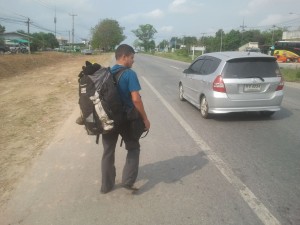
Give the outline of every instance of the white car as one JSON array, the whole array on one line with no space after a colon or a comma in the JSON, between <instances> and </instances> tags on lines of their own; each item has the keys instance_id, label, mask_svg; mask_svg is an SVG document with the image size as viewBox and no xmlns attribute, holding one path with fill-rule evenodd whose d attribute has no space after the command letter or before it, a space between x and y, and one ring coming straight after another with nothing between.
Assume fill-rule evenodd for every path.
<instances>
[{"instance_id":1,"label":"white car","mask_svg":"<svg viewBox=\"0 0 300 225\"><path fill-rule=\"evenodd\" d=\"M80 52L83 53L85 55L92 55L93 54L93 50L88 49L84 49Z\"/></svg>"},{"instance_id":2,"label":"white car","mask_svg":"<svg viewBox=\"0 0 300 225\"><path fill-rule=\"evenodd\" d=\"M186 100L200 109L202 118L206 118L211 114L237 112L257 111L266 116L270 116L280 110L280 106L283 98L283 89L284 83L275 57L269 56L261 53L249 52L216 52L202 55L192 62L188 69L184 70L181 78L179 82L179 97L181 101Z\"/></svg>"}]
</instances>

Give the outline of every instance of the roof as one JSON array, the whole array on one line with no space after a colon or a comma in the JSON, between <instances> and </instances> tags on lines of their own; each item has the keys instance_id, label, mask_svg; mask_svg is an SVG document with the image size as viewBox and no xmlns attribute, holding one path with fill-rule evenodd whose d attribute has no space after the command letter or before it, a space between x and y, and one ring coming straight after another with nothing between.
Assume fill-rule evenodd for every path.
<instances>
[{"instance_id":1,"label":"roof","mask_svg":"<svg viewBox=\"0 0 300 225\"><path fill-rule=\"evenodd\" d=\"M0 36L6 39L22 39L27 38L25 39L32 38L31 36L23 33L15 32L6 32L8 33L4 33L0 34Z\"/></svg>"}]
</instances>

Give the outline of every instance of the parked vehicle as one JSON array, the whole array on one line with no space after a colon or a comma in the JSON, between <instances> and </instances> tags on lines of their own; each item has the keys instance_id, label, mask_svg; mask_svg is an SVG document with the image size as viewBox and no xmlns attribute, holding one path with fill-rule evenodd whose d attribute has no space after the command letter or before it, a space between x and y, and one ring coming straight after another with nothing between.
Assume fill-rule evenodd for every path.
<instances>
[{"instance_id":1,"label":"parked vehicle","mask_svg":"<svg viewBox=\"0 0 300 225\"><path fill-rule=\"evenodd\" d=\"M0 54L4 54L4 53L9 51L9 47L8 47L4 45L0 45Z\"/></svg>"},{"instance_id":2,"label":"parked vehicle","mask_svg":"<svg viewBox=\"0 0 300 225\"><path fill-rule=\"evenodd\" d=\"M17 45L15 46L10 46L9 49L10 53L14 54L18 53L22 53L24 54L29 53L29 47L24 45Z\"/></svg>"},{"instance_id":3,"label":"parked vehicle","mask_svg":"<svg viewBox=\"0 0 300 225\"><path fill-rule=\"evenodd\" d=\"M278 62L299 62L300 64L300 41L277 41L279 42L275 42L271 53L276 57Z\"/></svg>"},{"instance_id":4,"label":"parked vehicle","mask_svg":"<svg viewBox=\"0 0 300 225\"><path fill-rule=\"evenodd\" d=\"M296 54L290 51L282 50L275 50L273 55L277 58L277 62L287 63L290 62L300 62L300 58L299 55Z\"/></svg>"},{"instance_id":5,"label":"parked vehicle","mask_svg":"<svg viewBox=\"0 0 300 225\"><path fill-rule=\"evenodd\" d=\"M81 50L81 53L85 55L92 55L93 54L93 50L89 49L85 49Z\"/></svg>"},{"instance_id":6,"label":"parked vehicle","mask_svg":"<svg viewBox=\"0 0 300 225\"><path fill-rule=\"evenodd\" d=\"M205 54L199 57L184 71L179 83L179 97L181 101L185 99L200 109L202 118L206 118L211 114L237 112L257 111L266 116L270 116L280 110L280 106L283 98L283 92L284 82L282 77L275 57L266 55L261 53L249 52L218 52Z\"/></svg>"}]
</instances>

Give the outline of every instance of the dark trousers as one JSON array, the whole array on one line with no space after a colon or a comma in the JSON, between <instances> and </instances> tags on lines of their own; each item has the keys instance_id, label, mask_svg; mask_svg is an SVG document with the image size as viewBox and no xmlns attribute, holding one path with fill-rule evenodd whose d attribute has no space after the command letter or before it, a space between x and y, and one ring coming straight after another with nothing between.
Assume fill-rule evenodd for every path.
<instances>
[{"instance_id":1,"label":"dark trousers","mask_svg":"<svg viewBox=\"0 0 300 225\"><path fill-rule=\"evenodd\" d=\"M123 132L106 134L102 134L103 151L102 162L101 160L102 179L101 192L107 193L114 188L115 182L116 173L115 164L115 152L116 146L118 139L119 134L122 136L125 143L125 147L127 150L127 155L125 164L123 169L122 178L122 184L132 186L136 180L138 173L139 161L140 149L139 140L135 141L130 139L127 134L129 133L124 129Z\"/></svg>"}]
</instances>

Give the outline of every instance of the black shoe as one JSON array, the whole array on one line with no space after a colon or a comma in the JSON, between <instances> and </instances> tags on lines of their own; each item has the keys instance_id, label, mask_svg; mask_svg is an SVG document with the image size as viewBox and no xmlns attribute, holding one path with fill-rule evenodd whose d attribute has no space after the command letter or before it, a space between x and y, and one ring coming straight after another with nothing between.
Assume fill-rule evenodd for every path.
<instances>
[{"instance_id":1,"label":"black shoe","mask_svg":"<svg viewBox=\"0 0 300 225\"><path fill-rule=\"evenodd\" d=\"M102 194L105 194L113 190L111 189L112 190L107 190L103 191L105 190L100 190L101 195Z\"/></svg>"},{"instance_id":2,"label":"black shoe","mask_svg":"<svg viewBox=\"0 0 300 225\"><path fill-rule=\"evenodd\" d=\"M76 123L80 125L84 125L83 118L81 116L76 119Z\"/></svg>"}]
</instances>

